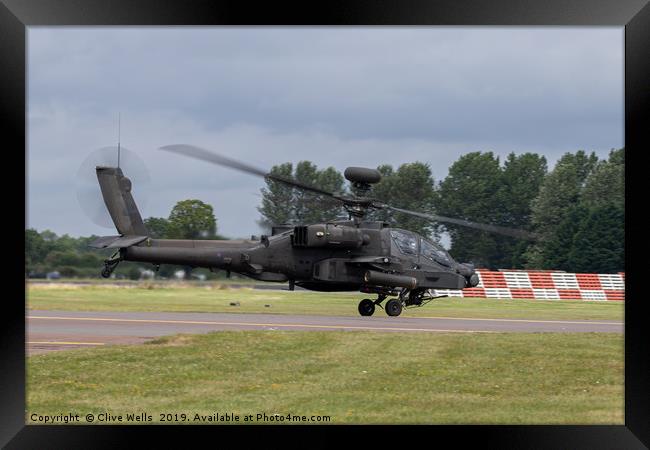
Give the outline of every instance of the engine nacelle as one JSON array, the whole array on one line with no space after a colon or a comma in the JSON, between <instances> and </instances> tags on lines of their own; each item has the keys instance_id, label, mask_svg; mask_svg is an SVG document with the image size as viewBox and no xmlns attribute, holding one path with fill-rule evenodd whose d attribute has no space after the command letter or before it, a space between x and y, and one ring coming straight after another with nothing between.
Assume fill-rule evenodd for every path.
<instances>
[{"instance_id":1,"label":"engine nacelle","mask_svg":"<svg viewBox=\"0 0 650 450\"><path fill-rule=\"evenodd\" d=\"M292 245L295 247L325 247L348 248L356 248L369 244L370 238L357 228L348 226L333 224L315 224L306 226L295 226L292 238Z\"/></svg>"}]
</instances>

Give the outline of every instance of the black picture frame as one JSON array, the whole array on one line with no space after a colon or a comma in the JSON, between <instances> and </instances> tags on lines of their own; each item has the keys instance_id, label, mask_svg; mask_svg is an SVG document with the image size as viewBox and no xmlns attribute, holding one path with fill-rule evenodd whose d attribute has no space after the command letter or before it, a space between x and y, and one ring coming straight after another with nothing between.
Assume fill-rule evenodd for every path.
<instances>
[{"instance_id":1,"label":"black picture frame","mask_svg":"<svg viewBox=\"0 0 650 450\"><path fill-rule=\"evenodd\" d=\"M336 444L339 439L337 431L366 443L391 438L417 445L453 442L455 446L473 442L492 448L646 448L650 443L650 396L647 383L650 373L646 300L641 292L643 266L639 246L643 238L644 220L635 219L643 210L644 188L640 182L644 168L642 156L650 123L647 112L650 108L650 9L647 0L546 0L501 0L385 1L343 0L295 5L264 2L253 4L232 1L80 0L0 0L0 105L5 128L2 135L5 215L4 254L10 268L5 275L17 293L4 296L5 325L2 329L0 403L2 410L0 443L8 448L111 448L134 445L136 438L163 440L169 447L175 439L184 444L201 442L187 435L198 433L217 445L226 445L225 437L237 439L240 447L252 439L262 439L268 447L296 445L315 447ZM44 25L420 25L625 26L625 128L627 201L626 218L625 391L625 426L438 426L354 427L344 426L256 427L254 433L247 427L91 426L25 426L25 303L20 303L18 293L25 292L23 265L24 250L13 236L24 235L24 227L14 211L27 211L17 189L11 183L11 174L26 168L26 27ZM15 255L5 250L16 240ZM296 440L293 433L300 433L306 440ZM27 179L22 198L26 201ZM20 148L25 149L25 158L20 157Z\"/></svg>"}]
</instances>

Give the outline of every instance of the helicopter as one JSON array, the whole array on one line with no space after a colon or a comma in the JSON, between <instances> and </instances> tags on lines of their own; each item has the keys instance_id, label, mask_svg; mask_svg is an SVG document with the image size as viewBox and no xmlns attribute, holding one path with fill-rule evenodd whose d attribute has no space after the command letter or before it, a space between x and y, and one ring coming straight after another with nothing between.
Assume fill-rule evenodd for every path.
<instances>
[{"instance_id":1,"label":"helicopter","mask_svg":"<svg viewBox=\"0 0 650 450\"><path fill-rule=\"evenodd\" d=\"M105 262L101 275L108 279L121 261L151 262L157 270L162 263L204 268L214 271L224 270L229 278L232 272L263 282L288 283L290 291L297 286L308 290L326 292L357 291L377 297L362 299L357 306L360 316L372 316L377 306L385 310L388 316L399 316L405 308L420 307L439 297L431 295L430 289L460 289L477 286L480 280L473 264L456 262L443 247L429 239L411 231L392 227L388 222L365 220L369 210L388 210L433 221L448 223L530 240L535 236L527 231L403 209L379 202L370 196L372 185L382 180L378 170L361 167L347 167L343 175L353 186L352 194L332 192L266 171L196 146L178 144L160 147L166 151L244 172L340 202L348 215L348 220L337 220L313 224L276 225L271 228L271 233L254 240L207 240L153 239L145 226L132 194L132 183L119 167L96 166L95 171L105 205L119 235L101 237L90 243L90 247L117 249Z\"/></svg>"}]
</instances>

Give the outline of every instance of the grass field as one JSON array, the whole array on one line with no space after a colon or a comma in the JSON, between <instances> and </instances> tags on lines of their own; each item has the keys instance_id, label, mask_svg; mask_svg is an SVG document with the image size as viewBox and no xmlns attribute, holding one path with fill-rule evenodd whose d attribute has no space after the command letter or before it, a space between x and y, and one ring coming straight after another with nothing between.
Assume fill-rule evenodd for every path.
<instances>
[{"instance_id":1,"label":"grass field","mask_svg":"<svg viewBox=\"0 0 650 450\"><path fill-rule=\"evenodd\" d=\"M161 413L186 414L187 423L194 423L195 414L236 413L242 418L248 414L328 415L331 423L623 424L623 335L610 333L457 335L449 334L397 334L362 332L332 332L246 331L177 336L158 340L148 344L65 351L29 357L27 369L27 421L32 413L53 415L72 412L80 414L82 424L86 414L110 413L114 415L143 412L151 415L153 422L159 422Z\"/></svg>"},{"instance_id":2,"label":"grass field","mask_svg":"<svg viewBox=\"0 0 650 450\"><path fill-rule=\"evenodd\" d=\"M358 293L319 293L307 291L293 291L257 290L245 288L231 289L226 285L212 284L183 286L173 285L153 286L149 284L140 284L130 287L104 285L77 286L33 283L27 286L27 304L30 309L93 311L158 311L181 312L248 312L286 314L358 315L357 304L365 295ZM553 301L456 298L436 299L422 308L408 309L403 312L403 316L428 317L515 318L549 320L623 320L624 302L594 302L559 300ZM386 315L379 310L375 314ZM231 307L230 303L239 303Z\"/></svg>"},{"instance_id":3,"label":"grass field","mask_svg":"<svg viewBox=\"0 0 650 450\"><path fill-rule=\"evenodd\" d=\"M491 334L259 331L238 331L165 337L146 344L60 351L27 357L27 421L32 424L31 415L80 414L82 424L86 414L110 413L114 416L146 413L158 424L164 412L188 424L201 423L217 414L254 415L330 416L328 423L623 424L623 335L615 333L499 333ZM51 284L28 284L27 299L29 309L120 311L253 312L292 314L358 315L357 304L363 294L235 289L213 283L185 285L152 285L144 283L123 287L107 285L76 286ZM518 318L548 320L623 320L624 302L510 300L441 298L420 309L405 310L404 316L429 317ZM251 423L280 423L260 420ZM194 422L196 413L204 418Z\"/></svg>"}]
</instances>

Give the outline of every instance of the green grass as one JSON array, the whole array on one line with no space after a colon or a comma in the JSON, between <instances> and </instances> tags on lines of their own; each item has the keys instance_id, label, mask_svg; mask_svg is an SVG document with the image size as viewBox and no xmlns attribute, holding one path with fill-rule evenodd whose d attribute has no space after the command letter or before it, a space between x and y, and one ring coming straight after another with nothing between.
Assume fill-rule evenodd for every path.
<instances>
[{"instance_id":1,"label":"green grass","mask_svg":"<svg viewBox=\"0 0 650 450\"><path fill-rule=\"evenodd\" d=\"M161 412L210 415L215 413L258 414L329 415L332 423L611 424L624 424L623 382L623 335L614 333L536 334L503 333L474 335L349 332L246 331L242 332L219 332L202 335L181 335L157 340L150 344L64 351L29 357L27 365L27 421L32 413L43 414L79 413L82 419L88 413L124 414L146 412L157 422Z\"/></svg>"},{"instance_id":2,"label":"green grass","mask_svg":"<svg viewBox=\"0 0 650 450\"><path fill-rule=\"evenodd\" d=\"M286 291L243 289L231 289L226 286L208 283L203 286L182 287L171 285L156 286L144 283L131 287L120 287L107 285L89 286L70 286L35 284L28 285L27 295L28 307L32 309L89 311L158 311L181 312L225 312L338 315L356 316L358 301L368 295L357 293L321 293L306 291ZM500 318L554 320L623 320L624 302L608 302L521 300L480 299L464 298L446 298L435 300L422 308L408 309L403 312L403 316L422 317L432 316L447 317ZM230 302L239 302L239 306L230 306ZM385 315L380 309L374 314Z\"/></svg>"}]
</instances>

